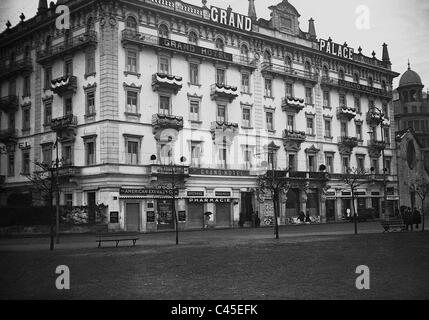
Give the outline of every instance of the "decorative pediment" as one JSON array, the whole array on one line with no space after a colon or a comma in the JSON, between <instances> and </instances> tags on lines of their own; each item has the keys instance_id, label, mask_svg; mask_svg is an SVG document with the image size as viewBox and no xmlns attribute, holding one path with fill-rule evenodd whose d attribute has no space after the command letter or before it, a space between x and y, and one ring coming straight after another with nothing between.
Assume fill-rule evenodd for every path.
<instances>
[{"instance_id":1,"label":"decorative pediment","mask_svg":"<svg viewBox=\"0 0 429 320\"><path fill-rule=\"evenodd\" d=\"M320 149L317 149L314 144L309 148L306 148L305 151L306 153L310 153L315 154L319 153Z\"/></svg>"},{"instance_id":2,"label":"decorative pediment","mask_svg":"<svg viewBox=\"0 0 429 320\"><path fill-rule=\"evenodd\" d=\"M297 16L298 19L300 16L300 15L296 8L287 1L289 0L283 0L282 2L277 5L273 6L270 6L269 9L274 10L276 10L285 13L291 14Z\"/></svg>"}]
</instances>

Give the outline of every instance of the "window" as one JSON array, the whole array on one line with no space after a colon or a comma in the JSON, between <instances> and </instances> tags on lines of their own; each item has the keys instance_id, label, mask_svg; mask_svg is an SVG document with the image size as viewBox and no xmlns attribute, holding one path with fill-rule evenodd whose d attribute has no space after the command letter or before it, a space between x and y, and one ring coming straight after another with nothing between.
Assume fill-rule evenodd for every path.
<instances>
[{"instance_id":1,"label":"window","mask_svg":"<svg viewBox=\"0 0 429 320\"><path fill-rule=\"evenodd\" d=\"M347 106L346 95L344 93L340 93L339 96L339 101L340 107L344 107Z\"/></svg>"},{"instance_id":2,"label":"window","mask_svg":"<svg viewBox=\"0 0 429 320\"><path fill-rule=\"evenodd\" d=\"M195 63L191 63L189 64L190 70L190 83L194 85L198 85L199 83L199 65Z\"/></svg>"},{"instance_id":3,"label":"window","mask_svg":"<svg viewBox=\"0 0 429 320\"><path fill-rule=\"evenodd\" d=\"M42 148L43 163L46 164L52 164L52 145L44 145Z\"/></svg>"},{"instance_id":4,"label":"window","mask_svg":"<svg viewBox=\"0 0 429 320\"><path fill-rule=\"evenodd\" d=\"M288 55L285 59L285 66L286 70L291 70L292 68L292 60Z\"/></svg>"},{"instance_id":5,"label":"window","mask_svg":"<svg viewBox=\"0 0 429 320\"><path fill-rule=\"evenodd\" d=\"M27 97L31 96L31 79L29 75L26 75L24 78L23 94L26 98Z\"/></svg>"},{"instance_id":6,"label":"window","mask_svg":"<svg viewBox=\"0 0 429 320\"><path fill-rule=\"evenodd\" d=\"M314 119L312 118L307 118L307 134L311 136L314 135Z\"/></svg>"},{"instance_id":7,"label":"window","mask_svg":"<svg viewBox=\"0 0 429 320\"><path fill-rule=\"evenodd\" d=\"M289 154L288 158L288 162L290 170L291 171L296 171L296 154Z\"/></svg>"},{"instance_id":8,"label":"window","mask_svg":"<svg viewBox=\"0 0 429 320\"><path fill-rule=\"evenodd\" d=\"M8 154L8 176L10 177L15 176L15 155L13 154Z\"/></svg>"},{"instance_id":9,"label":"window","mask_svg":"<svg viewBox=\"0 0 429 320\"><path fill-rule=\"evenodd\" d=\"M94 165L96 162L95 155L96 149L95 145L96 145L95 139L85 140L85 164L88 165Z\"/></svg>"},{"instance_id":10,"label":"window","mask_svg":"<svg viewBox=\"0 0 429 320\"><path fill-rule=\"evenodd\" d=\"M45 89L50 89L51 87L52 73L52 69L51 67L47 67L45 68L44 77L44 81L45 79L44 85Z\"/></svg>"},{"instance_id":11,"label":"window","mask_svg":"<svg viewBox=\"0 0 429 320\"><path fill-rule=\"evenodd\" d=\"M220 146L218 150L218 165L222 168L226 168L227 164L227 148L224 146Z\"/></svg>"},{"instance_id":12,"label":"window","mask_svg":"<svg viewBox=\"0 0 429 320\"><path fill-rule=\"evenodd\" d=\"M369 110L371 110L375 108L375 104L374 100L369 100Z\"/></svg>"},{"instance_id":13,"label":"window","mask_svg":"<svg viewBox=\"0 0 429 320\"><path fill-rule=\"evenodd\" d=\"M217 121L220 122L226 122L226 106L224 105L218 105L217 108Z\"/></svg>"},{"instance_id":14,"label":"window","mask_svg":"<svg viewBox=\"0 0 429 320\"><path fill-rule=\"evenodd\" d=\"M65 61L64 69L64 73L66 76L73 75L73 63L71 59Z\"/></svg>"},{"instance_id":15,"label":"window","mask_svg":"<svg viewBox=\"0 0 429 320\"><path fill-rule=\"evenodd\" d=\"M327 66L325 66L327 65L323 66L323 76L327 79L329 79L329 70Z\"/></svg>"},{"instance_id":16,"label":"window","mask_svg":"<svg viewBox=\"0 0 429 320\"><path fill-rule=\"evenodd\" d=\"M293 84L291 83L286 83L285 86L286 97L293 97Z\"/></svg>"},{"instance_id":17,"label":"window","mask_svg":"<svg viewBox=\"0 0 429 320\"><path fill-rule=\"evenodd\" d=\"M137 165L139 162L139 143L136 141L127 141L127 160L126 158L127 164Z\"/></svg>"},{"instance_id":18,"label":"window","mask_svg":"<svg viewBox=\"0 0 429 320\"><path fill-rule=\"evenodd\" d=\"M74 165L73 164L73 149L72 144L68 143L66 144L64 144L62 148L62 153L63 165L68 166Z\"/></svg>"},{"instance_id":19,"label":"window","mask_svg":"<svg viewBox=\"0 0 429 320\"><path fill-rule=\"evenodd\" d=\"M44 125L45 124L47 125L51 123L52 117L52 105L51 103L47 103L46 105L45 103L44 121Z\"/></svg>"},{"instance_id":20,"label":"window","mask_svg":"<svg viewBox=\"0 0 429 320\"><path fill-rule=\"evenodd\" d=\"M10 130L14 130L16 128L15 119L15 112L10 112L8 115L8 127Z\"/></svg>"},{"instance_id":21,"label":"window","mask_svg":"<svg viewBox=\"0 0 429 320\"><path fill-rule=\"evenodd\" d=\"M218 68L217 70L216 68L216 83L220 85L221 84L226 84L225 77L226 79L225 74L225 69Z\"/></svg>"},{"instance_id":22,"label":"window","mask_svg":"<svg viewBox=\"0 0 429 320\"><path fill-rule=\"evenodd\" d=\"M389 110L388 105L387 103L383 103L382 107L383 111L383 114L385 118L389 118Z\"/></svg>"},{"instance_id":23,"label":"window","mask_svg":"<svg viewBox=\"0 0 429 320\"><path fill-rule=\"evenodd\" d=\"M328 108L330 108L330 92L328 91L324 91L323 94L323 107Z\"/></svg>"},{"instance_id":24,"label":"window","mask_svg":"<svg viewBox=\"0 0 429 320\"><path fill-rule=\"evenodd\" d=\"M354 82L358 84L359 84L360 80L359 74L357 73L355 73L353 77Z\"/></svg>"},{"instance_id":25,"label":"window","mask_svg":"<svg viewBox=\"0 0 429 320\"><path fill-rule=\"evenodd\" d=\"M222 39L218 38L217 37L215 44L216 49L222 51L224 51L224 43Z\"/></svg>"},{"instance_id":26,"label":"window","mask_svg":"<svg viewBox=\"0 0 429 320\"><path fill-rule=\"evenodd\" d=\"M334 155L332 154L326 154L325 159L327 171L329 173L334 173L333 161Z\"/></svg>"},{"instance_id":27,"label":"window","mask_svg":"<svg viewBox=\"0 0 429 320\"><path fill-rule=\"evenodd\" d=\"M126 29L129 30L133 31L137 31L138 25L137 27L137 22L135 18L131 16L128 16L126 20Z\"/></svg>"},{"instance_id":28,"label":"window","mask_svg":"<svg viewBox=\"0 0 429 320\"><path fill-rule=\"evenodd\" d=\"M71 209L73 206L73 194L71 193L66 193L64 196L64 200L66 208Z\"/></svg>"},{"instance_id":29,"label":"window","mask_svg":"<svg viewBox=\"0 0 429 320\"><path fill-rule=\"evenodd\" d=\"M364 156L360 155L357 155L357 169L359 170L363 170L365 167L365 160Z\"/></svg>"},{"instance_id":30,"label":"window","mask_svg":"<svg viewBox=\"0 0 429 320\"><path fill-rule=\"evenodd\" d=\"M292 115L287 115L287 130L289 131L293 131L295 129L294 120L294 116Z\"/></svg>"},{"instance_id":31,"label":"window","mask_svg":"<svg viewBox=\"0 0 429 320\"><path fill-rule=\"evenodd\" d=\"M403 111L404 109L404 114L407 114L408 112L408 107L404 106Z\"/></svg>"},{"instance_id":32,"label":"window","mask_svg":"<svg viewBox=\"0 0 429 320\"><path fill-rule=\"evenodd\" d=\"M88 92L86 98L86 115L94 115L95 113L95 93L93 90L92 92Z\"/></svg>"},{"instance_id":33,"label":"window","mask_svg":"<svg viewBox=\"0 0 429 320\"><path fill-rule=\"evenodd\" d=\"M247 128L251 127L251 109L247 107L246 107L242 109L242 126Z\"/></svg>"},{"instance_id":34,"label":"window","mask_svg":"<svg viewBox=\"0 0 429 320\"><path fill-rule=\"evenodd\" d=\"M355 96L354 99L354 107L359 114L361 111L361 101L359 96Z\"/></svg>"},{"instance_id":35,"label":"window","mask_svg":"<svg viewBox=\"0 0 429 320\"><path fill-rule=\"evenodd\" d=\"M270 79L265 79L265 96L268 97L272 97L272 80Z\"/></svg>"},{"instance_id":36,"label":"window","mask_svg":"<svg viewBox=\"0 0 429 320\"><path fill-rule=\"evenodd\" d=\"M268 164L270 168L275 167L273 168L277 168L277 151L275 150L270 150L268 153Z\"/></svg>"},{"instance_id":37,"label":"window","mask_svg":"<svg viewBox=\"0 0 429 320\"><path fill-rule=\"evenodd\" d=\"M159 101L159 112L160 114L169 115L170 113L170 97L164 96L160 96Z\"/></svg>"},{"instance_id":38,"label":"window","mask_svg":"<svg viewBox=\"0 0 429 320\"><path fill-rule=\"evenodd\" d=\"M247 146L246 145L243 149L243 157L244 165L246 169L251 169L253 165L252 162L253 156L252 149Z\"/></svg>"},{"instance_id":39,"label":"window","mask_svg":"<svg viewBox=\"0 0 429 320\"><path fill-rule=\"evenodd\" d=\"M138 113L138 93L133 91L127 91L127 104L126 111L127 113L136 114Z\"/></svg>"},{"instance_id":40,"label":"window","mask_svg":"<svg viewBox=\"0 0 429 320\"><path fill-rule=\"evenodd\" d=\"M201 158L202 154L201 149L201 143L192 142L191 145L191 166L194 167L200 167L201 163Z\"/></svg>"},{"instance_id":41,"label":"window","mask_svg":"<svg viewBox=\"0 0 429 320\"><path fill-rule=\"evenodd\" d=\"M241 60L247 63L248 61L248 57L249 51L246 45L242 44L244 45L241 46L240 53Z\"/></svg>"},{"instance_id":42,"label":"window","mask_svg":"<svg viewBox=\"0 0 429 320\"><path fill-rule=\"evenodd\" d=\"M242 87L242 92L246 93L250 93L250 77L249 73L244 72L240 75L242 75L242 79L241 83Z\"/></svg>"},{"instance_id":43,"label":"window","mask_svg":"<svg viewBox=\"0 0 429 320\"><path fill-rule=\"evenodd\" d=\"M344 156L343 155L342 160L343 173L348 173L350 167L349 162L349 158L348 156Z\"/></svg>"},{"instance_id":44,"label":"window","mask_svg":"<svg viewBox=\"0 0 429 320\"><path fill-rule=\"evenodd\" d=\"M159 72L162 74L170 74L169 66L170 62L169 58L165 56L160 56L159 59Z\"/></svg>"},{"instance_id":45,"label":"window","mask_svg":"<svg viewBox=\"0 0 429 320\"><path fill-rule=\"evenodd\" d=\"M198 44L198 37L196 33L192 31L189 34L188 38L188 42L191 44L196 45Z\"/></svg>"},{"instance_id":46,"label":"window","mask_svg":"<svg viewBox=\"0 0 429 320\"><path fill-rule=\"evenodd\" d=\"M95 29L94 19L91 17L89 17L87 21L86 28L87 33L89 31L94 31Z\"/></svg>"},{"instance_id":47,"label":"window","mask_svg":"<svg viewBox=\"0 0 429 320\"><path fill-rule=\"evenodd\" d=\"M344 80L345 79L345 75L343 70L341 68L338 73L338 76L340 80Z\"/></svg>"},{"instance_id":48,"label":"window","mask_svg":"<svg viewBox=\"0 0 429 320\"><path fill-rule=\"evenodd\" d=\"M158 33L159 31L159 37L164 38L169 38L169 31L167 27L163 24L162 23L159 27Z\"/></svg>"},{"instance_id":49,"label":"window","mask_svg":"<svg viewBox=\"0 0 429 320\"><path fill-rule=\"evenodd\" d=\"M311 74L312 68L311 70L311 65L309 61L306 61L304 66L305 72L308 74L306 75Z\"/></svg>"},{"instance_id":50,"label":"window","mask_svg":"<svg viewBox=\"0 0 429 320\"><path fill-rule=\"evenodd\" d=\"M368 79L368 86L373 87L373 79L374 78L370 77Z\"/></svg>"},{"instance_id":51,"label":"window","mask_svg":"<svg viewBox=\"0 0 429 320\"><path fill-rule=\"evenodd\" d=\"M30 110L29 108L25 108L24 110L23 108L23 112L22 121L23 121L22 126L22 130L30 130Z\"/></svg>"},{"instance_id":52,"label":"window","mask_svg":"<svg viewBox=\"0 0 429 320\"><path fill-rule=\"evenodd\" d=\"M273 113L274 112L268 111L267 113L266 111L266 116L267 130L270 131L274 131Z\"/></svg>"},{"instance_id":53,"label":"window","mask_svg":"<svg viewBox=\"0 0 429 320\"><path fill-rule=\"evenodd\" d=\"M16 79L12 79L14 80L10 80L9 85L9 95L16 95Z\"/></svg>"},{"instance_id":54,"label":"window","mask_svg":"<svg viewBox=\"0 0 429 320\"><path fill-rule=\"evenodd\" d=\"M306 104L313 104L313 95L312 91L313 92L312 88L307 87L305 88L306 100Z\"/></svg>"},{"instance_id":55,"label":"window","mask_svg":"<svg viewBox=\"0 0 429 320\"><path fill-rule=\"evenodd\" d=\"M362 124L358 123L356 123L356 139L357 137L358 141L362 141L363 140L362 137Z\"/></svg>"},{"instance_id":56,"label":"window","mask_svg":"<svg viewBox=\"0 0 429 320\"><path fill-rule=\"evenodd\" d=\"M379 174L379 163L378 159L372 159L371 162L372 168L374 168L374 172L375 174Z\"/></svg>"},{"instance_id":57,"label":"window","mask_svg":"<svg viewBox=\"0 0 429 320\"><path fill-rule=\"evenodd\" d=\"M309 172L315 172L316 170L316 163L315 156L313 155L309 155L308 158L308 168Z\"/></svg>"},{"instance_id":58,"label":"window","mask_svg":"<svg viewBox=\"0 0 429 320\"><path fill-rule=\"evenodd\" d=\"M329 119L325 119L324 124L325 122L325 137L329 137L328 138L332 137L331 126L331 120Z\"/></svg>"},{"instance_id":59,"label":"window","mask_svg":"<svg viewBox=\"0 0 429 320\"><path fill-rule=\"evenodd\" d=\"M30 172L30 153L27 151L23 151L22 156L23 157L22 162L22 173L25 174L29 174Z\"/></svg>"},{"instance_id":60,"label":"window","mask_svg":"<svg viewBox=\"0 0 429 320\"><path fill-rule=\"evenodd\" d=\"M391 173L391 160L390 158L386 158L385 160L385 164L386 174L390 175Z\"/></svg>"},{"instance_id":61,"label":"window","mask_svg":"<svg viewBox=\"0 0 429 320\"><path fill-rule=\"evenodd\" d=\"M347 122L341 122L340 126L341 128L341 137L348 137L348 127Z\"/></svg>"},{"instance_id":62,"label":"window","mask_svg":"<svg viewBox=\"0 0 429 320\"><path fill-rule=\"evenodd\" d=\"M91 51L86 52L85 56L86 60L85 59L86 63L85 65L86 67L86 75L94 74L96 72L95 69L95 51L93 50L89 50Z\"/></svg>"},{"instance_id":63,"label":"window","mask_svg":"<svg viewBox=\"0 0 429 320\"><path fill-rule=\"evenodd\" d=\"M280 20L281 26L285 28L290 29L292 28L292 19L288 17L280 16Z\"/></svg>"},{"instance_id":64,"label":"window","mask_svg":"<svg viewBox=\"0 0 429 320\"><path fill-rule=\"evenodd\" d=\"M391 141L390 136L390 128L386 127L388 128L384 128L384 140L387 145L390 145ZM418 131L417 128L416 130Z\"/></svg>"},{"instance_id":65,"label":"window","mask_svg":"<svg viewBox=\"0 0 429 320\"><path fill-rule=\"evenodd\" d=\"M190 120L193 121L199 121L199 101L197 100L191 100L190 103Z\"/></svg>"},{"instance_id":66,"label":"window","mask_svg":"<svg viewBox=\"0 0 429 320\"><path fill-rule=\"evenodd\" d=\"M127 71L136 73L137 71L137 51L129 49L126 51L127 59Z\"/></svg>"},{"instance_id":67,"label":"window","mask_svg":"<svg viewBox=\"0 0 429 320\"><path fill-rule=\"evenodd\" d=\"M263 58L265 63L271 64L271 53L267 50L265 50L264 53Z\"/></svg>"},{"instance_id":68,"label":"window","mask_svg":"<svg viewBox=\"0 0 429 320\"><path fill-rule=\"evenodd\" d=\"M70 97L68 97L64 99L64 113L65 115L69 115L73 114L73 107L72 98Z\"/></svg>"}]
</instances>

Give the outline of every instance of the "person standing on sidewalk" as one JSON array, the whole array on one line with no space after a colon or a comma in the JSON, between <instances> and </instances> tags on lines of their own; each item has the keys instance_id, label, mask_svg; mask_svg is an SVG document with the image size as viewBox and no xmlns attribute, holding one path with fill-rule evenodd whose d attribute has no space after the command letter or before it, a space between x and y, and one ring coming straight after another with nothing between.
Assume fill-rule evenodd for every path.
<instances>
[{"instance_id":1,"label":"person standing on sidewalk","mask_svg":"<svg viewBox=\"0 0 429 320\"><path fill-rule=\"evenodd\" d=\"M413 215L413 222L415 225L416 229L419 229L419 225L421 222L421 215L419 210L415 207L414 206Z\"/></svg>"}]
</instances>

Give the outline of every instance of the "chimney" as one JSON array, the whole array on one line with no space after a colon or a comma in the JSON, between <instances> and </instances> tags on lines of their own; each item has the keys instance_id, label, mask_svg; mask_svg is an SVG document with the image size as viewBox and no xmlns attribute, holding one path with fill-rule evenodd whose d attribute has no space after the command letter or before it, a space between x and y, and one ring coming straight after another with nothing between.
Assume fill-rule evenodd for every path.
<instances>
[{"instance_id":1,"label":"chimney","mask_svg":"<svg viewBox=\"0 0 429 320\"><path fill-rule=\"evenodd\" d=\"M315 39L317 36L316 37L316 32L315 27L314 20L312 17L309 21L309 27L308 32L310 36L310 37Z\"/></svg>"},{"instance_id":2,"label":"chimney","mask_svg":"<svg viewBox=\"0 0 429 320\"><path fill-rule=\"evenodd\" d=\"M387 45L386 43L383 44L383 48L382 61L385 62L390 63L390 59L388 50Z\"/></svg>"},{"instance_id":3,"label":"chimney","mask_svg":"<svg viewBox=\"0 0 429 320\"><path fill-rule=\"evenodd\" d=\"M252 21L256 21L257 19L255 5L254 0L248 0L249 2L248 16L250 17Z\"/></svg>"},{"instance_id":4,"label":"chimney","mask_svg":"<svg viewBox=\"0 0 429 320\"><path fill-rule=\"evenodd\" d=\"M49 9L48 8L47 0L39 0L38 9L38 11L36 12L40 13L45 11Z\"/></svg>"}]
</instances>

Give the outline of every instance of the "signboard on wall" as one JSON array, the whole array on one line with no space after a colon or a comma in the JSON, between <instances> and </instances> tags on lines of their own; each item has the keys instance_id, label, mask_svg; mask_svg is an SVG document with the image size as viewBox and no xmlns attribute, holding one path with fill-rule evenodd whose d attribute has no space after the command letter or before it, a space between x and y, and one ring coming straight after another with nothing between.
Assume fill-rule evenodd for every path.
<instances>
[{"instance_id":1,"label":"signboard on wall","mask_svg":"<svg viewBox=\"0 0 429 320\"><path fill-rule=\"evenodd\" d=\"M143 196L152 195L157 195L166 196L166 195L170 196L172 195L172 191L168 189L162 188L141 188L137 189L125 188L121 188L120 191L120 195L139 195ZM179 193L180 192L176 189L174 194L178 195Z\"/></svg>"},{"instance_id":2,"label":"signboard on wall","mask_svg":"<svg viewBox=\"0 0 429 320\"><path fill-rule=\"evenodd\" d=\"M345 44L346 45L342 45L332 42L332 40L328 40L320 39L319 43L319 47L320 51L345 59L353 60L354 49L349 47Z\"/></svg>"},{"instance_id":3,"label":"signboard on wall","mask_svg":"<svg viewBox=\"0 0 429 320\"><path fill-rule=\"evenodd\" d=\"M231 10L227 10L223 9L213 6L211 6L210 11L210 20L213 22L245 31L252 31L252 20L247 16L236 13Z\"/></svg>"}]
</instances>

